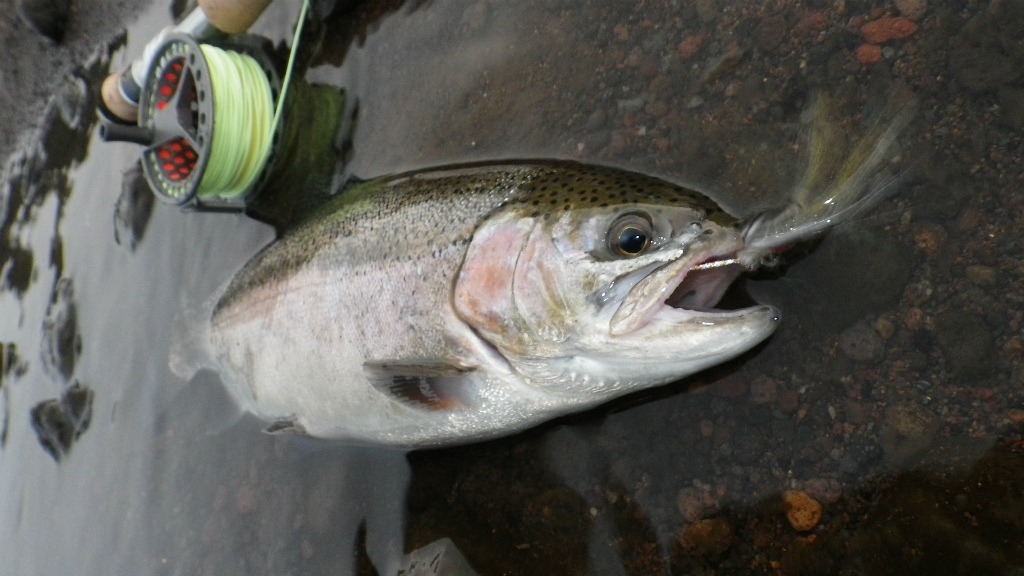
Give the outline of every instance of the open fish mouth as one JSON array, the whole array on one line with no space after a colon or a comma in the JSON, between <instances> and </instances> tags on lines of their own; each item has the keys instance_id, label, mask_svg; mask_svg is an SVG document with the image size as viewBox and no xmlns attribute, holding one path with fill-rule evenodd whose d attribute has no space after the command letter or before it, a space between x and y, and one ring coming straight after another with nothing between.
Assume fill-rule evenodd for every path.
<instances>
[{"instance_id":1,"label":"open fish mouth","mask_svg":"<svg viewBox=\"0 0 1024 576\"><path fill-rule=\"evenodd\" d=\"M653 268L649 267L631 273L632 286L613 315L610 322L610 333L614 336L622 336L639 330L657 318L675 323L690 321L699 318L709 319L717 316L734 315L740 311L715 308L731 285L746 269L735 256L735 251L722 254L706 254L698 259L685 258L669 262Z\"/></svg>"}]
</instances>

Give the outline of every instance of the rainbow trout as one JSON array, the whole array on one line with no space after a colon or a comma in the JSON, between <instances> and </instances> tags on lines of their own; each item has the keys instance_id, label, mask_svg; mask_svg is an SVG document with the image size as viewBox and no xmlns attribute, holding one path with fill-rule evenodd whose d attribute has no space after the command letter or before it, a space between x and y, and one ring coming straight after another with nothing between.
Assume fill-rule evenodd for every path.
<instances>
[{"instance_id":1,"label":"rainbow trout","mask_svg":"<svg viewBox=\"0 0 1024 576\"><path fill-rule=\"evenodd\" d=\"M872 203L879 195L875 174L906 118L880 124L832 169L815 168L813 155L825 149L831 134L811 134L811 166L787 207L739 221L703 194L655 178L611 168L561 162L478 165L426 171L366 182L344 192L311 218L256 255L232 280L213 309L206 342L226 383L245 408L273 423L269 429L364 443L416 448L471 442L506 435L564 414L583 410L631 392L671 382L737 356L766 339L779 324L779 310L763 304L732 311L714 308L732 282L781 247L814 235Z\"/></svg>"}]
</instances>

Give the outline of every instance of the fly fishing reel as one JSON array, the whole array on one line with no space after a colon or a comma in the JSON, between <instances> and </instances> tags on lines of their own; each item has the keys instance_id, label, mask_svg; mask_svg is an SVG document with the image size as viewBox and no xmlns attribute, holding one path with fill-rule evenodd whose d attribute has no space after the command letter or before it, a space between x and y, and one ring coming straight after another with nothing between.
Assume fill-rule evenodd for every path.
<instances>
[{"instance_id":1,"label":"fly fishing reel","mask_svg":"<svg viewBox=\"0 0 1024 576\"><path fill-rule=\"evenodd\" d=\"M108 140L128 140L146 146L141 155L144 175L154 193L167 203L203 210L241 210L266 180L273 167L279 126L274 124L274 103L281 95L282 80L256 37L233 37L230 46L201 44L186 34L172 33L155 51L139 96L138 126L110 123L101 126L101 136Z\"/></svg>"}]
</instances>

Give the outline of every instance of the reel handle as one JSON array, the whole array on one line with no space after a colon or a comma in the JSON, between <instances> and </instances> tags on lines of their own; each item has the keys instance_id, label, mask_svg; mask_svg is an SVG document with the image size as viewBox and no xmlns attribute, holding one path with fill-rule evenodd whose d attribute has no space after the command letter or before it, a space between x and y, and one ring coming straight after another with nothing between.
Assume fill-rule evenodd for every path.
<instances>
[{"instance_id":1,"label":"reel handle","mask_svg":"<svg viewBox=\"0 0 1024 576\"><path fill-rule=\"evenodd\" d=\"M127 124L138 124L138 98L155 49L161 45L168 34L176 32L187 34L198 40L206 40L227 34L236 34L244 32L257 20L272 0L199 0L199 7L194 10L177 26L165 29L146 45L142 56L131 64L126 70L112 74L105 79L101 87L101 113L114 123Z\"/></svg>"}]
</instances>

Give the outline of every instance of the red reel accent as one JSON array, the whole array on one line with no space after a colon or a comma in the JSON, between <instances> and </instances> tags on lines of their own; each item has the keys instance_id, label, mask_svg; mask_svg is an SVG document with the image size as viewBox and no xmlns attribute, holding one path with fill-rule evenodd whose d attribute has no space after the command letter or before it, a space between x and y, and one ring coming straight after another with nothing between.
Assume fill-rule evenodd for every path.
<instances>
[{"instance_id":1,"label":"red reel accent","mask_svg":"<svg viewBox=\"0 0 1024 576\"><path fill-rule=\"evenodd\" d=\"M197 163L198 155L185 138L178 139L169 141L159 146L156 150L156 155L161 161L160 170L167 179L173 182L180 182L188 178Z\"/></svg>"}]
</instances>

